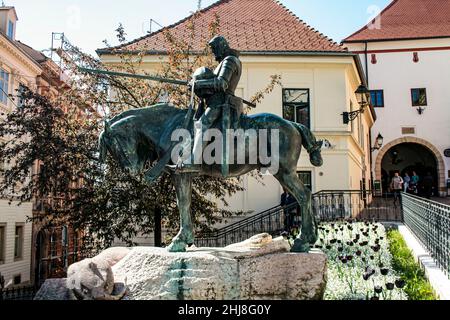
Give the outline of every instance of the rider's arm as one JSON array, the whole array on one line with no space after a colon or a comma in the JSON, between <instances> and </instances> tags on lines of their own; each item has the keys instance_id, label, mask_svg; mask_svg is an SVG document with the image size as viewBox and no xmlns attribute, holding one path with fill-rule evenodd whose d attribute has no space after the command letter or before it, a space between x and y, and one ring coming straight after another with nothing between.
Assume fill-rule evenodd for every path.
<instances>
[{"instance_id":1,"label":"rider's arm","mask_svg":"<svg viewBox=\"0 0 450 320\"><path fill-rule=\"evenodd\" d=\"M237 66L233 58L229 57L224 60L220 73L215 78L207 80L200 80L195 82L196 89L212 89L218 92L226 92L229 86L229 84L237 68Z\"/></svg>"}]
</instances>

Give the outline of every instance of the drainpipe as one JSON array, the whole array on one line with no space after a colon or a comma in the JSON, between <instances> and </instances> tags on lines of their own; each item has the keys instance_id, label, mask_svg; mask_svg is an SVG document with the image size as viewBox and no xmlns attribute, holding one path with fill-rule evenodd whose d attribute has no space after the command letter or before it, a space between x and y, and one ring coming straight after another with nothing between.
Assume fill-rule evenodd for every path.
<instances>
[{"instance_id":1,"label":"drainpipe","mask_svg":"<svg viewBox=\"0 0 450 320\"><path fill-rule=\"evenodd\" d=\"M370 88L369 83L369 78L368 61L368 42L365 42L365 52L364 50L365 56L365 63L366 75L366 79L367 87Z\"/></svg>"},{"instance_id":2,"label":"drainpipe","mask_svg":"<svg viewBox=\"0 0 450 320\"><path fill-rule=\"evenodd\" d=\"M369 130L369 142L370 140L369 153L370 173L370 177L371 183L370 188L373 193L374 182L373 165L372 144L372 130L373 129ZM368 88L370 89L369 83L369 79L368 58L368 43L366 40L365 44L365 48L364 51L365 59L366 83Z\"/></svg>"}]
</instances>

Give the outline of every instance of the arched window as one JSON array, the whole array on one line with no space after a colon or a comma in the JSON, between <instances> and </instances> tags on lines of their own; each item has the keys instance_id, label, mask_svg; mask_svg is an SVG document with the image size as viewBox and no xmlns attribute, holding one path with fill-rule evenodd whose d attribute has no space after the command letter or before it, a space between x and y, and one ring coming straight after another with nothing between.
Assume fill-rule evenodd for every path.
<instances>
[{"instance_id":1,"label":"arched window","mask_svg":"<svg viewBox=\"0 0 450 320\"><path fill-rule=\"evenodd\" d=\"M50 275L57 267L57 236L54 230L51 234L50 237L50 247L49 245L50 253Z\"/></svg>"},{"instance_id":2,"label":"arched window","mask_svg":"<svg viewBox=\"0 0 450 320\"><path fill-rule=\"evenodd\" d=\"M69 267L68 266L68 230L67 226L63 226L62 229L62 235L61 233L62 239L61 243L62 247L62 261L65 268Z\"/></svg>"}]
</instances>

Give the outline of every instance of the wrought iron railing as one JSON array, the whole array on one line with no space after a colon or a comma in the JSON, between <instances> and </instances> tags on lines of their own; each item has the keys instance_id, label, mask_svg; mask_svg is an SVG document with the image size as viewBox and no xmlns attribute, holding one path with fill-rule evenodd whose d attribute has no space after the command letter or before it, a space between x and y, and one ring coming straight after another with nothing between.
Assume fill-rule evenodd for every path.
<instances>
[{"instance_id":1,"label":"wrought iron railing","mask_svg":"<svg viewBox=\"0 0 450 320\"><path fill-rule=\"evenodd\" d=\"M382 196L375 196L373 192L369 190L326 190L314 194L312 198L313 202L313 210L316 216L319 221L327 221L339 219L346 219L350 218L364 220L389 221L402 221L402 215L400 199L395 198L393 194L386 193Z\"/></svg>"},{"instance_id":2,"label":"wrought iron railing","mask_svg":"<svg viewBox=\"0 0 450 320\"><path fill-rule=\"evenodd\" d=\"M196 246L201 247L224 247L228 245L246 240L255 235L260 233L281 234L285 227L284 214L285 210L294 210L298 205L295 203L285 207L278 206L270 209L258 214L229 225L212 233L208 234L201 238L196 239Z\"/></svg>"},{"instance_id":3,"label":"wrought iron railing","mask_svg":"<svg viewBox=\"0 0 450 320\"><path fill-rule=\"evenodd\" d=\"M447 275L450 279L450 206L407 194L402 194L403 209L404 215L404 221L406 225L429 252L438 265Z\"/></svg>"},{"instance_id":4,"label":"wrought iron railing","mask_svg":"<svg viewBox=\"0 0 450 320\"><path fill-rule=\"evenodd\" d=\"M6 288L4 289L0 288L0 301L5 300L3 301L10 300L25 300L23 301L33 300L34 297L36 293L36 287L32 285L28 286L22 286L10 288Z\"/></svg>"},{"instance_id":5,"label":"wrought iron railing","mask_svg":"<svg viewBox=\"0 0 450 320\"><path fill-rule=\"evenodd\" d=\"M388 195L381 197L377 197L373 196L371 191L353 191L331 190L318 192L312 196L312 205L313 211L318 221L326 221L351 218L365 220L388 221L402 221L402 214L399 200L394 203L394 199ZM195 244L199 247L223 247L228 245L246 240L255 235L261 233L268 233L275 236L281 234L285 229L285 212L294 212L298 205L292 204L286 207L277 206L261 213L232 224L197 239ZM300 214L296 214L296 219L299 220L295 224L300 225Z\"/></svg>"}]
</instances>

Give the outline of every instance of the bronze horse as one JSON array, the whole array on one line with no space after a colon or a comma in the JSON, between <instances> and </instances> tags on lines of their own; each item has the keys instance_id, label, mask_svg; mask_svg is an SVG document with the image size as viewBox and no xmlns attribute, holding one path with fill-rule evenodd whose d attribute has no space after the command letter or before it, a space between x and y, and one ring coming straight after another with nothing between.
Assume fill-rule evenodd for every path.
<instances>
[{"instance_id":1,"label":"bronze horse","mask_svg":"<svg viewBox=\"0 0 450 320\"><path fill-rule=\"evenodd\" d=\"M112 119L106 126L100 137L100 155L103 160L108 152L124 169L134 172L141 172L149 161L157 161L170 151L172 132L178 128L182 128L188 112L165 104L160 104L146 108L129 110ZM240 126L243 130L254 129L279 130L279 170L274 176L296 199L301 207L302 219L301 233L294 243L292 252L308 252L311 244L316 243L318 235L316 222L311 208L311 191L303 185L296 172L297 166L303 145L310 153L311 163L316 166L322 166L322 159L320 155L321 142L317 142L310 130L305 127L271 114L261 114L252 116L241 115ZM209 166L203 165L200 173L171 172L172 179L176 190L177 200L181 221L181 229L168 248L170 252L184 252L187 246L194 244L194 229L191 217L192 180L194 176L199 175L222 177L222 170L221 165L215 165ZM254 170L260 170L268 167L258 162L257 164L229 165L229 177L238 177L246 174ZM245 152L247 159L250 151L248 140L245 144Z\"/></svg>"}]
</instances>

